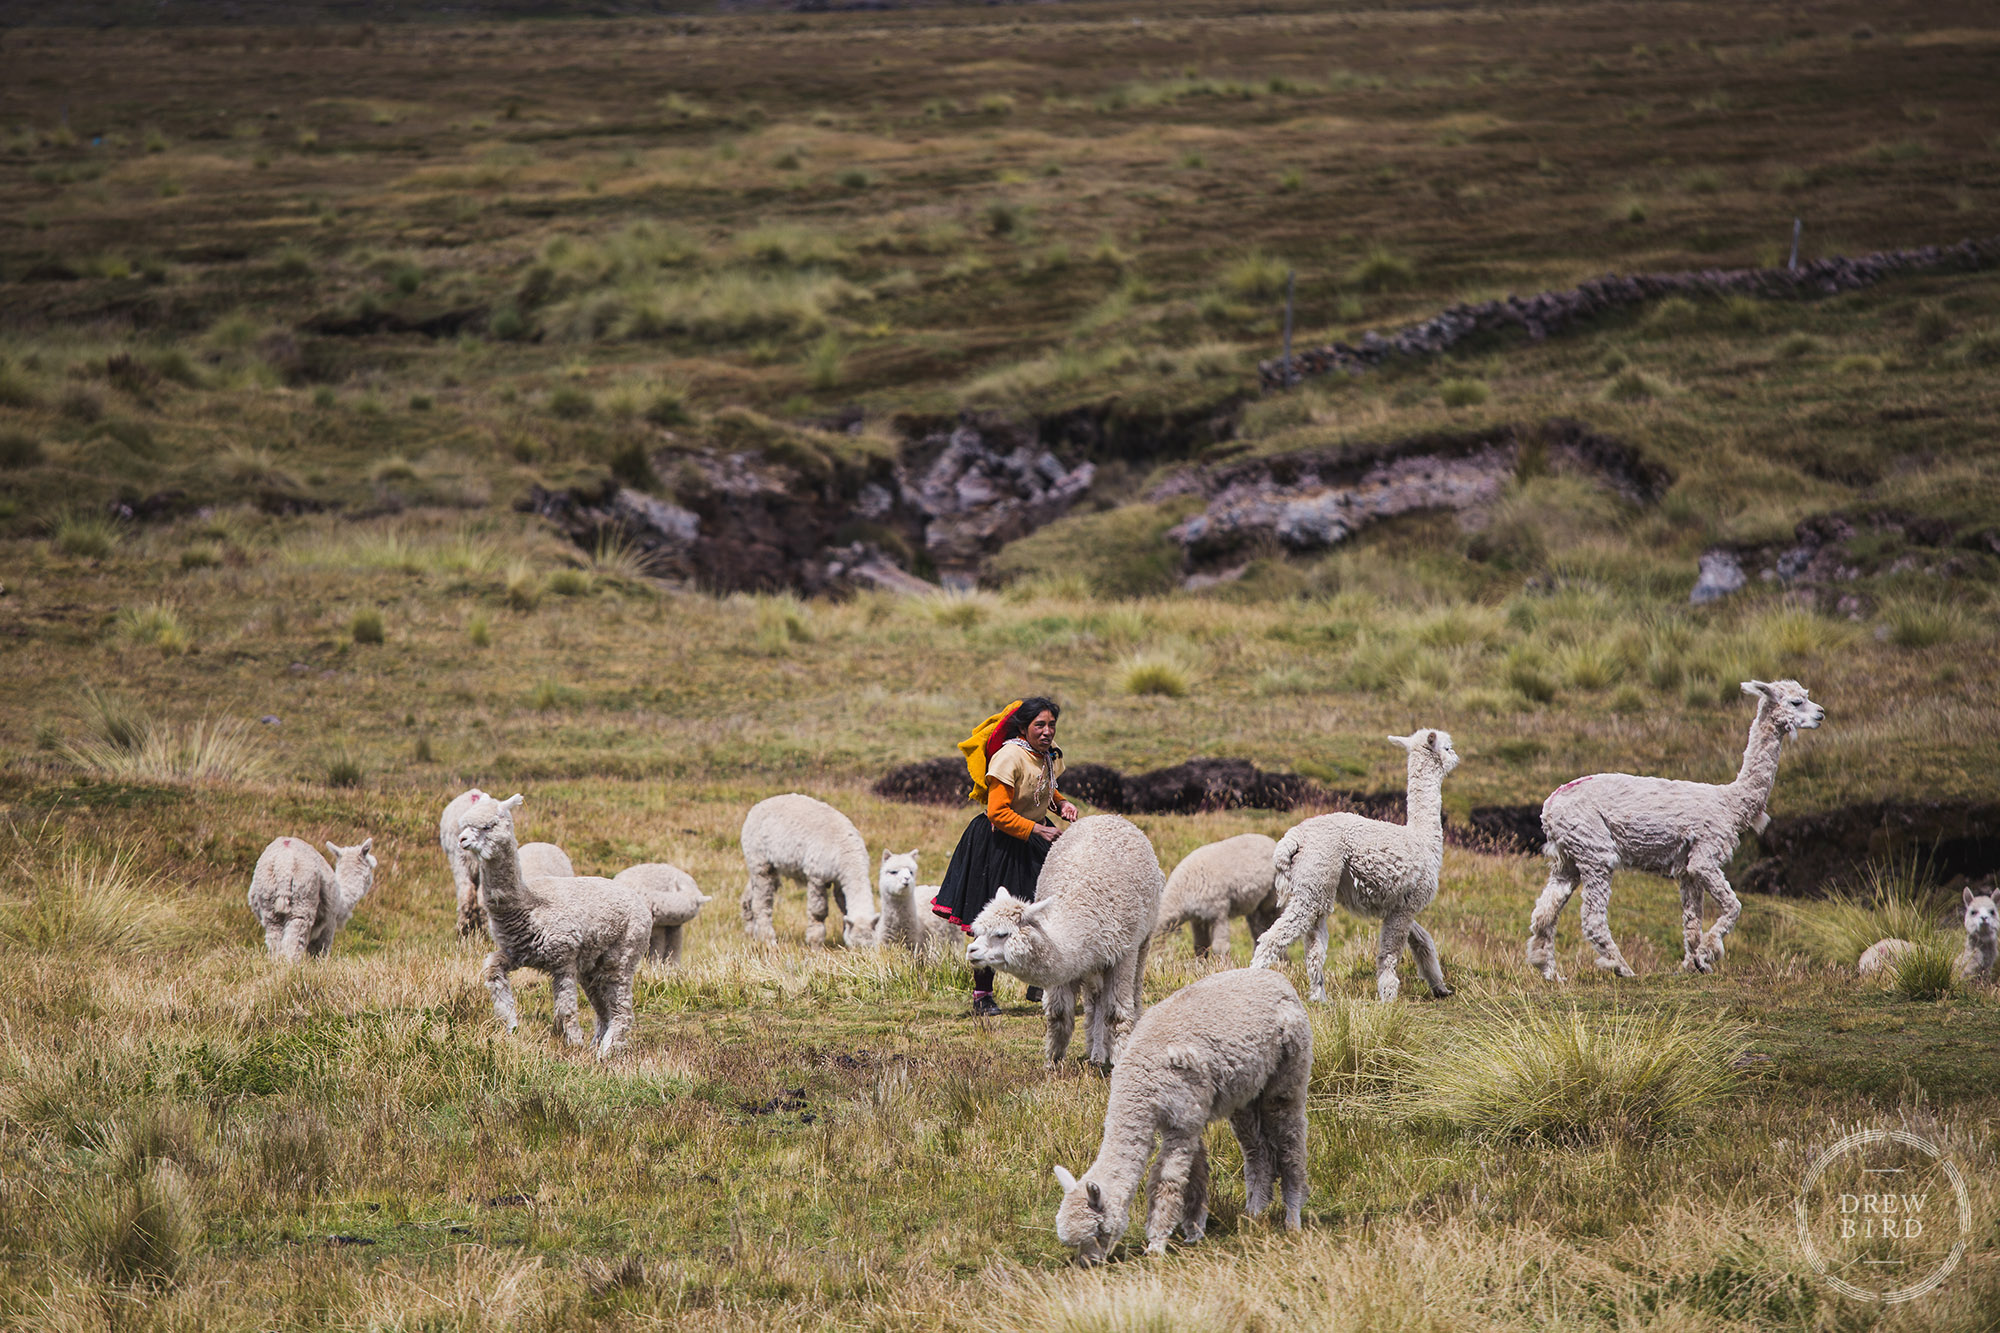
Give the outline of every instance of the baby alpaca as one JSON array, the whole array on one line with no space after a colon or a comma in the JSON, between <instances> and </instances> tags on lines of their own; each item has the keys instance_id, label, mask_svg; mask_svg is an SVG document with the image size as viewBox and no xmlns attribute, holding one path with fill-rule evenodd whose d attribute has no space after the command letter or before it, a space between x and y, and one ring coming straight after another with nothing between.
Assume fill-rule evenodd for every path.
<instances>
[{"instance_id":1,"label":"baby alpaca","mask_svg":"<svg viewBox=\"0 0 2000 1333\"><path fill-rule=\"evenodd\" d=\"M906 853L884 852L878 878L880 909L877 934L879 942L900 944L919 956L934 957L952 950L961 932L933 913L930 907L939 886L917 886L918 851L914 849Z\"/></svg>"},{"instance_id":2,"label":"baby alpaca","mask_svg":"<svg viewBox=\"0 0 2000 1333\"><path fill-rule=\"evenodd\" d=\"M1202 1238L1207 1218L1208 1163L1202 1134L1209 1123L1227 1117L1240 1143L1245 1165L1246 1213L1259 1216L1269 1205L1276 1176L1287 1230L1298 1230L1307 1188L1307 1089L1312 1063L1312 1033L1305 1009L1289 981L1274 971L1245 969L1220 972L1199 980L1155 1005L1138 1024L1112 1077L1100 1152L1080 1181L1059 1165L1053 1171L1065 1193L1056 1218L1057 1235L1083 1265L1102 1263L1123 1236L1141 1175L1159 1139L1159 1152L1148 1180L1147 1253L1162 1255L1177 1223L1189 1242Z\"/></svg>"},{"instance_id":3,"label":"baby alpaca","mask_svg":"<svg viewBox=\"0 0 2000 1333\"><path fill-rule=\"evenodd\" d=\"M1228 960L1230 944L1230 917L1245 916L1254 941L1274 923L1283 907L1276 889L1273 859L1278 843L1266 835L1251 832L1197 848L1179 863L1167 880L1155 933L1156 941L1186 923L1191 927L1193 953Z\"/></svg>"},{"instance_id":4,"label":"baby alpaca","mask_svg":"<svg viewBox=\"0 0 2000 1333\"><path fill-rule=\"evenodd\" d=\"M377 862L371 851L372 837L353 847L342 848L331 842L325 844L334 861L331 866L306 840L283 836L271 842L259 856L248 892L248 904L264 928L268 955L285 962L297 962L303 955L323 956L329 951L332 937L345 925L359 901L370 890Z\"/></svg>"},{"instance_id":5,"label":"baby alpaca","mask_svg":"<svg viewBox=\"0 0 2000 1333\"><path fill-rule=\"evenodd\" d=\"M1965 943L1954 964L1955 975L1967 980L1988 981L1994 978L1996 952L2000 952L2000 909L1992 895L1975 895L1969 886L1963 892ZM1911 941L1893 937L1871 945L1859 958L1857 971L1863 979L1890 972L1905 953L1916 947Z\"/></svg>"},{"instance_id":6,"label":"baby alpaca","mask_svg":"<svg viewBox=\"0 0 2000 1333\"><path fill-rule=\"evenodd\" d=\"M651 960L678 963L681 951L683 929L712 898L700 892L694 878L686 871L667 863L644 863L624 869L614 877L614 883L627 884L637 888L647 900L652 913L652 924L646 956Z\"/></svg>"},{"instance_id":7,"label":"baby alpaca","mask_svg":"<svg viewBox=\"0 0 2000 1333\"><path fill-rule=\"evenodd\" d=\"M974 967L994 967L1044 989L1045 1059L1052 1069L1063 1059L1073 1032L1075 1006L1080 992L1085 1005L1088 1059L1103 1068L1117 1061L1142 1007L1140 987L1164 881L1151 845L1142 831L1118 815L1095 815L1077 821L1053 843L1040 874L1035 902L1024 902L1002 888L972 922L967 958Z\"/></svg>"},{"instance_id":8,"label":"baby alpaca","mask_svg":"<svg viewBox=\"0 0 2000 1333\"><path fill-rule=\"evenodd\" d=\"M465 812L478 802L494 798L474 787L454 798L443 811L439 824L440 844L453 877L457 896L457 929L461 936L475 935L485 930L484 914L478 899L478 861L463 851L458 842L459 827ZM575 872L567 855L556 845L548 843L527 843L518 848L523 873L530 878L557 876L573 877Z\"/></svg>"},{"instance_id":9,"label":"baby alpaca","mask_svg":"<svg viewBox=\"0 0 2000 1333\"><path fill-rule=\"evenodd\" d=\"M508 974L513 968L530 967L551 975L555 1030L574 1046L585 1042L577 1017L577 991L581 986L597 1017L596 1052L602 1058L620 1046L632 1023L632 976L646 949L655 920L651 903L637 886L594 877L544 878L529 881L522 872L511 814L523 800L518 794L503 801L488 799L470 804L460 824L460 846L479 861L478 891L495 947L481 970L497 1014L512 1032L519 1021Z\"/></svg>"},{"instance_id":10,"label":"baby alpaca","mask_svg":"<svg viewBox=\"0 0 2000 1333\"><path fill-rule=\"evenodd\" d=\"M841 909L844 919L843 939L849 948L875 946L877 919L867 867L866 844L850 820L832 806L805 795L794 793L767 798L747 812L740 837L748 878L741 903L745 932L765 943L776 943L772 917L779 877L793 877L805 880L809 918L807 944L824 946L829 901Z\"/></svg>"},{"instance_id":11,"label":"baby alpaca","mask_svg":"<svg viewBox=\"0 0 2000 1333\"><path fill-rule=\"evenodd\" d=\"M1291 829L1279 843L1274 858L1278 884L1291 898L1279 920L1258 939L1251 968L1275 967L1291 944L1316 927L1307 955L1311 999L1325 1000L1326 918L1335 902L1357 915L1382 921L1376 959L1378 999L1391 1002L1400 994L1397 966L1406 943L1435 998L1449 997L1434 941L1416 917L1437 895L1443 848L1441 783L1460 762L1448 732L1426 730L1387 739L1407 750L1406 825L1396 825L1344 812L1310 818Z\"/></svg>"},{"instance_id":12,"label":"baby alpaca","mask_svg":"<svg viewBox=\"0 0 2000 1333\"><path fill-rule=\"evenodd\" d=\"M1547 884L1534 907L1525 957L1549 981L1563 980L1553 955L1556 921L1571 896L1582 887L1582 930L1596 951L1596 966L1624 977L1634 976L1607 926L1612 874L1622 865L1678 880L1683 910L1684 971L1709 973L1724 954L1724 939L1739 918L1743 906L1722 872L1744 831L1761 831L1770 822L1766 810L1784 741L1797 731L1819 727L1826 713L1797 681L1760 682L1741 682L1743 692L1759 700L1736 780L1717 785L1614 773L1590 775L1561 786L1546 799L1541 816L1552 866ZM1703 931L1702 900L1705 893L1721 908L1714 926Z\"/></svg>"}]
</instances>

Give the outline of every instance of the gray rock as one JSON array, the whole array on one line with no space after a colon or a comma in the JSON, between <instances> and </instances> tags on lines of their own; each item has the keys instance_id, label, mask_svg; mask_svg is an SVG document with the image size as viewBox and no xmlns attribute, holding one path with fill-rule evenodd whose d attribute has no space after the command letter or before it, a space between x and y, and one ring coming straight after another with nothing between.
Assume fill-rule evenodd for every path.
<instances>
[{"instance_id":1,"label":"gray rock","mask_svg":"<svg viewBox=\"0 0 2000 1333\"><path fill-rule=\"evenodd\" d=\"M1699 605L1718 600L1743 588L1747 581L1740 561L1734 553L1720 549L1713 549L1700 556L1698 580L1690 594L1690 603Z\"/></svg>"}]
</instances>

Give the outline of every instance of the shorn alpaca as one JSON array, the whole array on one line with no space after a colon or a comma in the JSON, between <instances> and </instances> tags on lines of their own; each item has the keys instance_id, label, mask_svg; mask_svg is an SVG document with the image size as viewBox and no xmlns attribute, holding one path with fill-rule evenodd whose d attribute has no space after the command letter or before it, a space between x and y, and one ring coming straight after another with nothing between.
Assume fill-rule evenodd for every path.
<instances>
[{"instance_id":1,"label":"shorn alpaca","mask_svg":"<svg viewBox=\"0 0 2000 1333\"><path fill-rule=\"evenodd\" d=\"M518 794L503 801L486 798L470 804L460 823L460 846L479 860L478 891L495 947L482 969L496 1012L511 1032L518 1024L517 1008L507 973L526 966L551 975L555 1030L574 1046L586 1044L577 1017L577 991L581 987L597 1016L596 1051L603 1058L619 1046L632 1025L632 974L647 949L654 922L652 906L640 888L596 877L549 877L528 881L521 871L512 817L523 798Z\"/></svg>"},{"instance_id":2,"label":"shorn alpaca","mask_svg":"<svg viewBox=\"0 0 2000 1333\"><path fill-rule=\"evenodd\" d=\"M2000 953L2000 908L1991 894L1976 895L1969 886L1963 889L1963 923L1965 934L1964 946L1954 962L1955 975L1968 980L1991 981L1995 974L1996 953ZM1858 960L1857 970L1860 977L1868 978L1892 974L1896 963L1916 946L1907 939L1893 938L1879 941L1869 947Z\"/></svg>"},{"instance_id":3,"label":"shorn alpaca","mask_svg":"<svg viewBox=\"0 0 2000 1333\"><path fill-rule=\"evenodd\" d=\"M1796 731L1820 727L1826 713L1797 681L1742 681L1741 690L1759 700L1740 769L1733 782L1717 785L1616 773L1588 775L1561 786L1546 799L1541 816L1553 868L1532 914L1526 960L1551 982L1564 980L1555 960L1555 929L1560 912L1580 886L1582 893L1582 931L1596 951L1595 966L1624 977L1634 977L1607 924L1613 872L1622 865L1678 880L1683 909L1684 971L1709 973L1724 953L1724 939L1741 915L1741 903L1722 872L1744 830L1761 831L1770 821L1766 809L1784 741ZM1703 894L1713 898L1721 911L1713 926L1703 931Z\"/></svg>"},{"instance_id":4,"label":"shorn alpaca","mask_svg":"<svg viewBox=\"0 0 2000 1333\"><path fill-rule=\"evenodd\" d=\"M762 800L747 813L741 831L741 846L748 876L741 903L745 932L765 943L777 942L772 920L779 878L792 877L805 880L809 921L806 934L808 945L825 945L829 904L839 908L843 917L843 941L850 948L875 946L877 921L865 842L850 820L834 807L806 795L791 793Z\"/></svg>"},{"instance_id":5,"label":"shorn alpaca","mask_svg":"<svg viewBox=\"0 0 2000 1333\"><path fill-rule=\"evenodd\" d=\"M259 857L248 892L248 903L262 925L269 955L284 962L295 962L307 955L323 957L330 949L333 936L344 926L361 898L371 889L377 862L372 853L372 837L345 849L329 841L325 845L334 858L331 866L305 839L282 837L271 842Z\"/></svg>"},{"instance_id":6,"label":"shorn alpaca","mask_svg":"<svg viewBox=\"0 0 2000 1333\"><path fill-rule=\"evenodd\" d=\"M1247 1214L1257 1216L1271 1203L1274 1179L1280 1184L1286 1229L1298 1230L1307 1187L1307 1090L1312 1064L1312 1033L1305 1009L1288 979L1271 970L1224 971L1199 980L1152 1007L1138 1024L1111 1079L1100 1151L1080 1181L1059 1165L1053 1171L1065 1194L1055 1219L1058 1238L1086 1265L1102 1262L1123 1236L1141 1175L1159 1140L1159 1151L1148 1181L1147 1251L1162 1255L1177 1223L1188 1241L1200 1240L1207 1220L1208 1166L1203 1134L1209 1122L1229 1118L1243 1152Z\"/></svg>"},{"instance_id":7,"label":"shorn alpaca","mask_svg":"<svg viewBox=\"0 0 2000 1333\"><path fill-rule=\"evenodd\" d=\"M1422 729L1406 737L1386 738L1407 750L1406 825L1396 825L1348 813L1322 815L1299 823L1279 843L1273 860L1280 890L1289 893L1289 902L1277 922L1258 939L1251 967L1277 966L1292 943L1314 932L1307 954L1311 999L1325 1000L1326 917L1335 903L1362 917L1382 921L1376 958L1378 1000L1393 1001L1400 991L1396 968L1406 944L1435 997L1449 996L1434 940L1416 918L1437 896L1443 849L1441 781L1460 763L1448 732Z\"/></svg>"},{"instance_id":8,"label":"shorn alpaca","mask_svg":"<svg viewBox=\"0 0 2000 1333\"><path fill-rule=\"evenodd\" d=\"M1118 1060L1142 1008L1141 983L1164 882L1153 848L1141 829L1117 815L1095 815L1077 821L1052 844L1038 879L1036 900L1024 902L1002 888L972 922L966 958L975 967L992 967L1044 988L1045 1058L1051 1069L1063 1060L1073 1033L1075 1006L1080 993L1085 1004L1088 1060L1104 1068Z\"/></svg>"}]
</instances>

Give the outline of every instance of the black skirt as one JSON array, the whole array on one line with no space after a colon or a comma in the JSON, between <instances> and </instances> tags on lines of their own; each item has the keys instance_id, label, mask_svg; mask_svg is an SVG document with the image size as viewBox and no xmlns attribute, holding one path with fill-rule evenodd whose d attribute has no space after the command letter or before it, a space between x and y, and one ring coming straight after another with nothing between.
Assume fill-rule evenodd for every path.
<instances>
[{"instance_id":1,"label":"black skirt","mask_svg":"<svg viewBox=\"0 0 2000 1333\"><path fill-rule=\"evenodd\" d=\"M1016 898L1031 900L1035 897L1039 873L1051 843L1035 835L1024 841L996 831L987 815L981 812L969 822L955 850L933 904L933 912L965 930L1003 886Z\"/></svg>"}]
</instances>

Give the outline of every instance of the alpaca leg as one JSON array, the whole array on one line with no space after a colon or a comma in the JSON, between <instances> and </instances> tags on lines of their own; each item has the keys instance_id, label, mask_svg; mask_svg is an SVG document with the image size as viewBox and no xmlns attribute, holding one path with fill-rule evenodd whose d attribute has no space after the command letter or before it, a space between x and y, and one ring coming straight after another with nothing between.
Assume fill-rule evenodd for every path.
<instances>
[{"instance_id":1,"label":"alpaca leg","mask_svg":"<svg viewBox=\"0 0 2000 1333\"><path fill-rule=\"evenodd\" d=\"M1244 1164L1246 1201L1245 1211L1248 1216L1259 1216L1269 1207L1274 1176L1273 1146L1264 1134L1261 1112L1254 1102L1231 1115L1230 1122L1241 1147Z\"/></svg>"},{"instance_id":2,"label":"alpaca leg","mask_svg":"<svg viewBox=\"0 0 2000 1333\"><path fill-rule=\"evenodd\" d=\"M1198 1132L1184 1140L1169 1140L1163 1143L1149 1178L1149 1208L1146 1230L1148 1255L1164 1255L1173 1230L1182 1221L1186 1191L1192 1175L1196 1153L1204 1145Z\"/></svg>"},{"instance_id":3,"label":"alpaca leg","mask_svg":"<svg viewBox=\"0 0 2000 1333\"><path fill-rule=\"evenodd\" d=\"M806 943L813 947L824 947L827 933L826 921L829 902L827 882L809 877L807 884L807 903L809 922L806 932Z\"/></svg>"},{"instance_id":4,"label":"alpaca leg","mask_svg":"<svg viewBox=\"0 0 2000 1333\"><path fill-rule=\"evenodd\" d=\"M275 921L264 926L267 953L273 960L281 956L285 929L283 924Z\"/></svg>"},{"instance_id":5,"label":"alpaca leg","mask_svg":"<svg viewBox=\"0 0 2000 1333\"><path fill-rule=\"evenodd\" d=\"M1204 1142L1197 1136L1196 1150L1183 1196L1182 1234L1185 1241L1192 1243L1203 1239L1209 1214L1208 1202L1210 1183L1209 1161Z\"/></svg>"},{"instance_id":6,"label":"alpaca leg","mask_svg":"<svg viewBox=\"0 0 2000 1333\"><path fill-rule=\"evenodd\" d=\"M449 854L457 897L457 932L462 937L476 935L485 930L485 912L478 898L476 872L466 864L466 857L460 851L450 850Z\"/></svg>"},{"instance_id":7,"label":"alpaca leg","mask_svg":"<svg viewBox=\"0 0 2000 1333\"><path fill-rule=\"evenodd\" d=\"M1445 981L1439 956L1433 938L1420 923L1412 922L1410 929L1410 949L1421 974L1429 985L1434 998L1444 998L1451 996L1455 992Z\"/></svg>"},{"instance_id":8,"label":"alpaca leg","mask_svg":"<svg viewBox=\"0 0 2000 1333\"><path fill-rule=\"evenodd\" d=\"M1088 1062L1108 1071L1114 1060L1111 1031L1112 1020L1117 998L1115 967L1086 980L1084 987L1084 1009L1086 1029L1086 1049Z\"/></svg>"},{"instance_id":9,"label":"alpaca leg","mask_svg":"<svg viewBox=\"0 0 2000 1333\"><path fill-rule=\"evenodd\" d=\"M305 956L309 940L312 922L309 918L295 916L285 920L278 948L278 957L285 962L296 962Z\"/></svg>"},{"instance_id":10,"label":"alpaca leg","mask_svg":"<svg viewBox=\"0 0 2000 1333\"><path fill-rule=\"evenodd\" d=\"M773 916L777 887L777 876L769 864L759 863L750 866L741 904L745 933L765 944L776 944L776 938L773 923Z\"/></svg>"},{"instance_id":11,"label":"alpaca leg","mask_svg":"<svg viewBox=\"0 0 2000 1333\"><path fill-rule=\"evenodd\" d=\"M1044 995L1043 1006L1046 1023L1045 1044L1045 1058L1047 1066L1052 1069L1058 1066L1066 1054L1074 1028L1075 989L1074 984L1047 988Z\"/></svg>"},{"instance_id":12,"label":"alpaca leg","mask_svg":"<svg viewBox=\"0 0 2000 1333\"><path fill-rule=\"evenodd\" d=\"M1274 895L1253 908L1246 915L1246 923L1253 942L1265 932L1277 920L1278 914Z\"/></svg>"},{"instance_id":13,"label":"alpaca leg","mask_svg":"<svg viewBox=\"0 0 2000 1333\"><path fill-rule=\"evenodd\" d=\"M1273 968L1282 961L1291 945L1304 937L1324 913L1325 904L1304 885L1295 883L1289 905L1273 924L1258 938L1250 966L1254 968Z\"/></svg>"},{"instance_id":14,"label":"alpaca leg","mask_svg":"<svg viewBox=\"0 0 2000 1333\"><path fill-rule=\"evenodd\" d=\"M1582 921L1583 934L1597 951L1596 966L1624 977L1637 976L1622 955L1608 926L1608 909L1612 883L1612 867L1599 865L1581 867Z\"/></svg>"},{"instance_id":15,"label":"alpaca leg","mask_svg":"<svg viewBox=\"0 0 2000 1333\"><path fill-rule=\"evenodd\" d=\"M578 1019L578 980L574 962L553 973L551 977L553 996L553 1025L555 1033L565 1039L570 1046L581 1046L587 1044Z\"/></svg>"},{"instance_id":16,"label":"alpaca leg","mask_svg":"<svg viewBox=\"0 0 2000 1333\"><path fill-rule=\"evenodd\" d=\"M656 926L652 933L652 958L677 966L681 954L684 925L665 927Z\"/></svg>"},{"instance_id":17,"label":"alpaca leg","mask_svg":"<svg viewBox=\"0 0 2000 1333\"><path fill-rule=\"evenodd\" d=\"M496 1016L503 1022L509 1032L515 1031L518 1025L518 1016L516 1003L508 977L508 968L504 955L497 951L489 954L482 969L482 978L491 995Z\"/></svg>"},{"instance_id":18,"label":"alpaca leg","mask_svg":"<svg viewBox=\"0 0 2000 1333\"><path fill-rule=\"evenodd\" d=\"M1379 939L1377 955L1377 979L1378 1001L1393 1002L1399 995L1400 987L1397 970L1402 953L1409 943L1413 918L1407 913L1396 913L1384 919Z\"/></svg>"},{"instance_id":19,"label":"alpaca leg","mask_svg":"<svg viewBox=\"0 0 2000 1333\"><path fill-rule=\"evenodd\" d=\"M1566 854L1559 853L1555 858L1547 884L1536 902L1531 919L1531 932L1527 944L1526 955L1528 964L1540 971L1546 980L1558 982L1566 980L1556 964L1554 952L1556 927L1559 916L1578 886L1578 875L1574 865Z\"/></svg>"},{"instance_id":20,"label":"alpaca leg","mask_svg":"<svg viewBox=\"0 0 2000 1333\"><path fill-rule=\"evenodd\" d=\"M596 1052L600 1058L607 1057L624 1045L633 1022L632 967L628 965L610 970L600 978L592 997L593 1006L597 1012L599 1039ZM636 954L631 961L636 964Z\"/></svg>"},{"instance_id":21,"label":"alpaca leg","mask_svg":"<svg viewBox=\"0 0 2000 1333\"><path fill-rule=\"evenodd\" d=\"M1302 1084L1299 1100L1285 1099L1275 1104L1261 1103L1264 1136L1271 1143L1282 1192L1286 1230L1300 1230L1307 1186L1308 1138Z\"/></svg>"},{"instance_id":22,"label":"alpaca leg","mask_svg":"<svg viewBox=\"0 0 2000 1333\"><path fill-rule=\"evenodd\" d=\"M1230 959L1231 933L1231 920L1226 913L1212 921L1211 936L1207 955L1210 960L1217 960L1227 963Z\"/></svg>"},{"instance_id":23,"label":"alpaca leg","mask_svg":"<svg viewBox=\"0 0 2000 1333\"><path fill-rule=\"evenodd\" d=\"M1212 925L1206 918L1197 917L1190 919L1192 953L1198 958L1207 956L1212 946Z\"/></svg>"},{"instance_id":24,"label":"alpaca leg","mask_svg":"<svg viewBox=\"0 0 2000 1333\"><path fill-rule=\"evenodd\" d=\"M1682 907L1684 956L1681 965L1683 972L1710 972L1712 968L1702 944L1703 920L1703 886L1699 878L1691 873L1684 873L1678 880Z\"/></svg>"},{"instance_id":25,"label":"alpaca leg","mask_svg":"<svg viewBox=\"0 0 2000 1333\"><path fill-rule=\"evenodd\" d=\"M1698 872L1703 889L1718 904L1720 911L1717 919L1701 938L1701 952L1697 952L1697 961L1704 959L1710 965L1702 970L1710 970L1724 955L1724 937L1732 931L1742 912L1742 903L1718 867L1709 865Z\"/></svg>"},{"instance_id":26,"label":"alpaca leg","mask_svg":"<svg viewBox=\"0 0 2000 1333\"><path fill-rule=\"evenodd\" d=\"M1116 1065L1140 1016L1143 1004L1142 983L1150 942L1148 938L1142 940L1135 952L1115 965L1106 978L1110 994L1107 1007L1110 1029L1109 1063Z\"/></svg>"},{"instance_id":27,"label":"alpaca leg","mask_svg":"<svg viewBox=\"0 0 2000 1333\"><path fill-rule=\"evenodd\" d=\"M1306 956L1310 998L1315 1001L1324 1002L1326 998L1325 981L1325 966L1329 945L1329 914L1322 914L1313 929L1312 937L1307 947Z\"/></svg>"}]
</instances>

